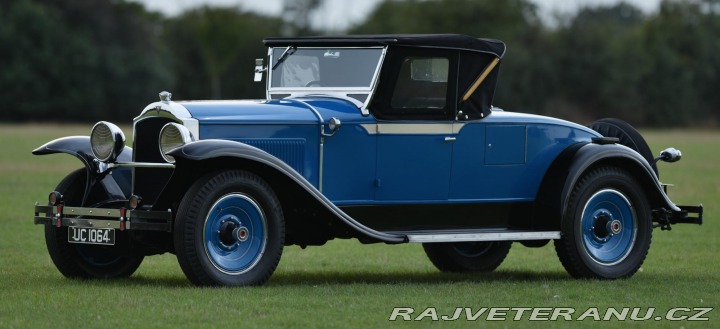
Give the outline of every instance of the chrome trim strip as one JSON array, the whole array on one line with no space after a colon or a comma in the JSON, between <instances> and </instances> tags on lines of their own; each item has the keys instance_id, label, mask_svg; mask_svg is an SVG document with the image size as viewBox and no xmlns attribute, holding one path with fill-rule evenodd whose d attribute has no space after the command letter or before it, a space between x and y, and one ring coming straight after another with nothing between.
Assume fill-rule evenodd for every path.
<instances>
[{"instance_id":1,"label":"chrome trim strip","mask_svg":"<svg viewBox=\"0 0 720 329\"><path fill-rule=\"evenodd\" d=\"M319 121L320 127L319 161L319 171L318 188L320 192L322 192L323 180L324 151L324 120L322 116L318 110L314 107L306 102L300 100L294 99L287 99L290 101L299 103L307 107L314 112L317 117Z\"/></svg>"},{"instance_id":2,"label":"chrome trim strip","mask_svg":"<svg viewBox=\"0 0 720 329\"><path fill-rule=\"evenodd\" d=\"M335 92L313 93L304 93L306 92L301 93L295 92L282 99L286 100L304 97L316 97L337 98L342 99L350 102L359 109L363 108L364 104L358 100L352 97L348 96L348 93L344 92ZM366 90L365 93L369 93Z\"/></svg>"},{"instance_id":3,"label":"chrome trim strip","mask_svg":"<svg viewBox=\"0 0 720 329\"><path fill-rule=\"evenodd\" d=\"M369 116L370 114L368 107L374 97L377 87L379 80L379 74L382 66L386 57L388 47L387 46L383 48L380 60L376 69L373 80L371 84L371 91L366 100L365 104L361 110L361 114L364 116Z\"/></svg>"},{"instance_id":4,"label":"chrome trim strip","mask_svg":"<svg viewBox=\"0 0 720 329\"><path fill-rule=\"evenodd\" d=\"M171 163L151 163L135 162L131 162L127 163L123 162L124 163L112 163L108 165L109 170L110 169L118 167L142 168L165 168L174 169L175 165Z\"/></svg>"},{"instance_id":5,"label":"chrome trim strip","mask_svg":"<svg viewBox=\"0 0 720 329\"><path fill-rule=\"evenodd\" d=\"M423 135L430 135L435 134L439 135L444 134L457 134L465 124L463 123L380 123L374 124L360 124L360 126L364 128L368 134L400 134Z\"/></svg>"},{"instance_id":6,"label":"chrome trim strip","mask_svg":"<svg viewBox=\"0 0 720 329\"><path fill-rule=\"evenodd\" d=\"M408 242L421 243L457 242L499 241L539 240L552 239L561 239L561 231L545 231L543 232L503 232L481 233L467 233L445 234L422 234L408 235Z\"/></svg>"},{"instance_id":7,"label":"chrome trim strip","mask_svg":"<svg viewBox=\"0 0 720 329\"><path fill-rule=\"evenodd\" d=\"M189 130L196 139L201 139L199 131L199 123L197 119L193 118L190 112L182 105L173 101L166 102L158 102L152 103L145 107L139 116L135 117L133 120L133 137L135 137L134 132L135 124L139 121L148 117L163 117L172 119L181 123Z\"/></svg>"}]
</instances>

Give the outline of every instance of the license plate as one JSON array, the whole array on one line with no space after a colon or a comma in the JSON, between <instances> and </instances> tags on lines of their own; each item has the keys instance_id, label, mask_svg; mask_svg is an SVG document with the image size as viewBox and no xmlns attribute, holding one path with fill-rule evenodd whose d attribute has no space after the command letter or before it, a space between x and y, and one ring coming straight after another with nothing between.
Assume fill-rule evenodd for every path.
<instances>
[{"instance_id":1,"label":"license plate","mask_svg":"<svg viewBox=\"0 0 720 329\"><path fill-rule=\"evenodd\" d=\"M115 230L110 228L91 228L69 227L68 232L68 242L73 243L104 245L115 245Z\"/></svg>"}]
</instances>

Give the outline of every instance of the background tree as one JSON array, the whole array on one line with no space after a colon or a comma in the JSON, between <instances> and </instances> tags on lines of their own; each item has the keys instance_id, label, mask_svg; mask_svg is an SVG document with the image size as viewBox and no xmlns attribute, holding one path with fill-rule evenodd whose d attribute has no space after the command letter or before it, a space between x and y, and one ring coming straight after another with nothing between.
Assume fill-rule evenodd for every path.
<instances>
[{"instance_id":1,"label":"background tree","mask_svg":"<svg viewBox=\"0 0 720 329\"><path fill-rule=\"evenodd\" d=\"M716 91L720 78L720 0L662 0L657 12L645 13L627 3L583 8L560 19L559 24L549 26L538 18L537 9L531 0L384 0L364 20L350 28L347 33L387 34L392 33L457 33L503 40L509 46L502 67L494 104L515 111L540 113L582 122L604 117L619 117L641 126L718 125L720 117L720 94ZM0 101L4 105L0 121L95 121L102 119L127 122L163 90L172 90L175 99L264 98L264 84L252 82L254 58L266 58L267 52L261 41L266 37L320 34L311 25L323 0L283 0L284 11L276 17L244 11L241 7L227 8L200 7L171 18L147 11L142 5L126 0L5 0L0 3Z\"/></svg>"},{"instance_id":2,"label":"background tree","mask_svg":"<svg viewBox=\"0 0 720 329\"><path fill-rule=\"evenodd\" d=\"M265 58L267 51L261 41L267 36L278 35L282 24L282 20L242 11L237 8L219 8L203 7L183 13L178 17L167 21L164 40L173 54L172 58L173 68L178 78L172 89L177 99L188 99L255 98L264 97L264 84L253 82L254 58Z\"/></svg>"},{"instance_id":3,"label":"background tree","mask_svg":"<svg viewBox=\"0 0 720 329\"><path fill-rule=\"evenodd\" d=\"M4 111L3 120L45 120L62 121L69 120L126 119L133 115L148 102L151 91L160 89L173 81L173 73L163 59L168 57L165 48L158 38L162 22L162 16L149 13L139 4L120 1L69 0L49 1L14 0L3 4L0 13L0 42L3 46L0 55L2 70L0 77L0 101L13 109Z\"/></svg>"}]
</instances>

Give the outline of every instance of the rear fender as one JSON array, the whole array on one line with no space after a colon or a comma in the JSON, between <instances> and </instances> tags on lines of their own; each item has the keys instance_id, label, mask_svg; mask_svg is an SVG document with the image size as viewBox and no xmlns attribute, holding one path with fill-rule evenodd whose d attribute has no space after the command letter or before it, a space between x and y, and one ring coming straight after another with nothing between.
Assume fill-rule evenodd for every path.
<instances>
[{"instance_id":1,"label":"rear fender","mask_svg":"<svg viewBox=\"0 0 720 329\"><path fill-rule=\"evenodd\" d=\"M107 171L103 173L99 173L98 163L92 153L89 136L70 136L51 141L39 147L32 152L35 155L42 155L62 153L71 155L79 159L83 164L86 169L87 178L85 191L83 197L82 205L86 205L90 197L90 192L97 188L101 188L105 193L106 200L118 200L127 199L131 193L131 168L118 168L111 171ZM130 162L132 158L132 149L126 146L117 159L121 162Z\"/></svg>"},{"instance_id":2,"label":"rear fender","mask_svg":"<svg viewBox=\"0 0 720 329\"><path fill-rule=\"evenodd\" d=\"M666 195L656 175L649 163L639 154L630 148L616 144L577 143L570 146L558 156L549 169L543 180L536 199L536 220L538 225L558 228L566 210L572 190L582 175L590 169L599 165L614 165L629 171L639 181L646 193L653 209L663 208L676 212L681 210Z\"/></svg>"}]
</instances>

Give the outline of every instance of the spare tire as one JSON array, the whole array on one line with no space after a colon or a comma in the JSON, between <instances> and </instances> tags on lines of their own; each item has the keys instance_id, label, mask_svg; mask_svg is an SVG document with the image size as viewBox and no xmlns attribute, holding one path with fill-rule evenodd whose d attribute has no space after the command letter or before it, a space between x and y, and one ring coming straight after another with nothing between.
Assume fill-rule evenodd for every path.
<instances>
[{"instance_id":1,"label":"spare tire","mask_svg":"<svg viewBox=\"0 0 720 329\"><path fill-rule=\"evenodd\" d=\"M658 178L659 178L659 174L657 166L654 160L653 154L648 144L638 131L628 123L622 120L614 118L605 118L594 122L588 126L605 137L614 137L619 139L618 143L634 150L646 159L651 166Z\"/></svg>"}]
</instances>

